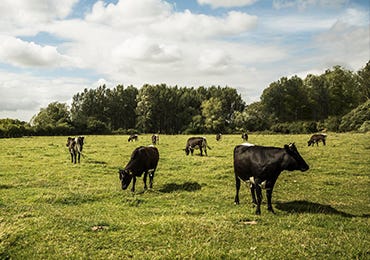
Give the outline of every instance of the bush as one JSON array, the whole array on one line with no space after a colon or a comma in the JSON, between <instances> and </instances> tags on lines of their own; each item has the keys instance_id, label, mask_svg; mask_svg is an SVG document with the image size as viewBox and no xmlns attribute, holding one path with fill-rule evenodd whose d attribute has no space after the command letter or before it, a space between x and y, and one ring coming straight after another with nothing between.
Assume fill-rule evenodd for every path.
<instances>
[{"instance_id":1,"label":"bush","mask_svg":"<svg viewBox=\"0 0 370 260\"><path fill-rule=\"evenodd\" d=\"M366 121L365 121L358 130L360 132L364 132L362 133L369 132L370 130L370 120Z\"/></svg>"},{"instance_id":2,"label":"bush","mask_svg":"<svg viewBox=\"0 0 370 260\"><path fill-rule=\"evenodd\" d=\"M359 131L359 130L365 122L370 120L370 100L369 100L354 109L344 116L343 117L339 126L339 130L343 132L350 131Z\"/></svg>"},{"instance_id":3,"label":"bush","mask_svg":"<svg viewBox=\"0 0 370 260\"><path fill-rule=\"evenodd\" d=\"M289 134L311 133L317 132L317 123L313 121L298 121L296 122L292 122L278 123L271 126L270 130L276 133Z\"/></svg>"}]
</instances>

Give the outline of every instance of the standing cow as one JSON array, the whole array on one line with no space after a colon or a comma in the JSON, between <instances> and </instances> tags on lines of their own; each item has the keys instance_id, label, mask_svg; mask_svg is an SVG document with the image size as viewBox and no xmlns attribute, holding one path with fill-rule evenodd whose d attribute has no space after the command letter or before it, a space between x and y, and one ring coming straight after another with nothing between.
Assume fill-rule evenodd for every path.
<instances>
[{"instance_id":1,"label":"standing cow","mask_svg":"<svg viewBox=\"0 0 370 260\"><path fill-rule=\"evenodd\" d=\"M322 141L324 146L326 145L326 134L313 134L310 138L310 140L308 142L308 146L314 146L315 142L318 147L319 140L320 141Z\"/></svg>"},{"instance_id":2,"label":"standing cow","mask_svg":"<svg viewBox=\"0 0 370 260\"><path fill-rule=\"evenodd\" d=\"M76 157L79 164L80 162L80 157L83 149L84 141L84 137L82 136L80 136L75 138L69 137L68 137L66 145L68 148L71 155L71 159L72 163L76 163Z\"/></svg>"},{"instance_id":3,"label":"standing cow","mask_svg":"<svg viewBox=\"0 0 370 260\"><path fill-rule=\"evenodd\" d=\"M243 140L247 142L248 140L248 134L246 133L242 133L242 136L241 136Z\"/></svg>"},{"instance_id":4,"label":"standing cow","mask_svg":"<svg viewBox=\"0 0 370 260\"><path fill-rule=\"evenodd\" d=\"M154 174L159 160L159 153L157 148L153 146L143 147L145 146L140 146L134 150L131 156L131 159L123 170L121 168L119 171L119 177L121 181L122 188L123 190L127 189L133 178L133 183L131 191L134 192L135 190L136 177L141 177L144 172L143 183L144 181L144 189L147 189L147 185L146 183L148 172L150 181L149 184L151 189L153 185Z\"/></svg>"},{"instance_id":5,"label":"standing cow","mask_svg":"<svg viewBox=\"0 0 370 260\"><path fill-rule=\"evenodd\" d=\"M159 144L159 135L157 134L153 134L151 138L152 140L152 144L154 145Z\"/></svg>"},{"instance_id":6,"label":"standing cow","mask_svg":"<svg viewBox=\"0 0 370 260\"><path fill-rule=\"evenodd\" d=\"M128 141L128 142L137 141L138 139L138 135L137 134L133 134L129 136Z\"/></svg>"},{"instance_id":7,"label":"standing cow","mask_svg":"<svg viewBox=\"0 0 370 260\"><path fill-rule=\"evenodd\" d=\"M276 181L279 175L283 170L293 171L295 170L306 171L310 168L299 153L296 147L294 144L285 145L284 148L257 146L250 144L239 145L234 148L234 168L236 188L235 204L239 204L239 192L241 180L250 182L250 189L253 203L257 205L256 212L258 215L261 213L260 209L262 198L262 187L266 188L266 194L267 198L268 210L274 213L271 202L273 189Z\"/></svg>"},{"instance_id":8,"label":"standing cow","mask_svg":"<svg viewBox=\"0 0 370 260\"><path fill-rule=\"evenodd\" d=\"M216 141L220 141L222 137L222 135L223 134L219 133L217 134L216 135Z\"/></svg>"},{"instance_id":9,"label":"standing cow","mask_svg":"<svg viewBox=\"0 0 370 260\"><path fill-rule=\"evenodd\" d=\"M206 156L207 156L207 148L211 149L212 148L208 146L207 141L205 137L192 137L187 140L185 151L186 155L189 155L190 152L192 156L195 148L200 150L200 155L203 156L203 148Z\"/></svg>"}]
</instances>

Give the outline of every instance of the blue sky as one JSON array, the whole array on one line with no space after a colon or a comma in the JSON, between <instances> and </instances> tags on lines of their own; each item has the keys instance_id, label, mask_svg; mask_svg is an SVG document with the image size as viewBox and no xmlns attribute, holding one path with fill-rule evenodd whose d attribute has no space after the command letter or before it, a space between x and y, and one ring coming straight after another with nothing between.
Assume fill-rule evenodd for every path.
<instances>
[{"instance_id":1,"label":"blue sky","mask_svg":"<svg viewBox=\"0 0 370 260\"><path fill-rule=\"evenodd\" d=\"M352 71L360 70L370 60L369 1L333 0L173 0L116 0L106 1L84 0L2 0L0 7L0 118L15 118L27 121L50 103L56 101L70 104L73 95L87 88L95 88L102 84L115 88L116 84L133 85L139 88L145 83L154 84L160 83L190 87L218 85L235 87L247 103L258 101L263 89L282 77L297 75L303 78L308 74L320 74L335 65L340 65Z\"/></svg>"}]
</instances>

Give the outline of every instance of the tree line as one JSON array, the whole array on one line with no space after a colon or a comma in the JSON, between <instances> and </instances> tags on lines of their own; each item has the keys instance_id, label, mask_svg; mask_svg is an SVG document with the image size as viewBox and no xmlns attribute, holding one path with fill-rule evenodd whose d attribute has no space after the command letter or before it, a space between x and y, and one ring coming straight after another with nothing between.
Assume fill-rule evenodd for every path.
<instances>
[{"instance_id":1,"label":"tree line","mask_svg":"<svg viewBox=\"0 0 370 260\"><path fill-rule=\"evenodd\" d=\"M142 133L185 134L208 133L237 133L247 131L262 131L284 133L309 133L327 129L331 131L370 131L370 61L363 68L355 73L337 65L320 75L308 75L303 79L297 76L281 78L277 81L271 83L263 92L258 102L247 105L235 88L215 86L207 87L187 87L169 86L165 84L152 85L146 84L139 89L133 86L118 85L112 89L102 85L95 89L86 89L82 92L74 95L70 108L66 103L52 102L46 108L42 108L28 123L13 119L0 119L0 137L11 137L27 135L62 135L85 134L119 134Z\"/></svg>"}]
</instances>

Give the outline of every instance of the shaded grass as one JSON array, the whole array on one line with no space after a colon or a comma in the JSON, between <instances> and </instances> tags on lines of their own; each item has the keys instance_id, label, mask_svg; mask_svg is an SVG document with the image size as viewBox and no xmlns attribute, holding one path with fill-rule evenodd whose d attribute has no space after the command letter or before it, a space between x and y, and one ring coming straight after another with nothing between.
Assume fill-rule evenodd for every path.
<instances>
[{"instance_id":1,"label":"shaded grass","mask_svg":"<svg viewBox=\"0 0 370 260\"><path fill-rule=\"evenodd\" d=\"M188 136L161 136L161 142L159 146L160 160L152 190L144 191L141 178L137 181L136 194L121 190L118 175L118 168L123 168L129 160L131 153L137 146L150 144L150 135L140 136L138 143L127 143L127 136L87 136L81 164L71 164L64 137L42 137L11 139L0 139L0 144L3 149L0 158L0 258L28 259L33 258L98 258L111 259L124 258L147 259L200 258L292 259L303 258L334 259L369 259L369 215L370 211L369 170L370 161L369 134L339 134L329 133L327 146L307 147L308 135L250 135L250 143L283 147L286 143L295 142L301 154L310 166L309 172L283 172L277 182L273 196L276 215L268 213L264 204L261 216L255 216L246 184L241 191L241 205L234 206L234 181L232 165L232 152L235 145L242 142L240 136L224 135L222 142L216 142L213 136L207 136L211 149L208 157L200 157L197 152L192 156L185 156L183 149Z\"/></svg>"}]
</instances>

